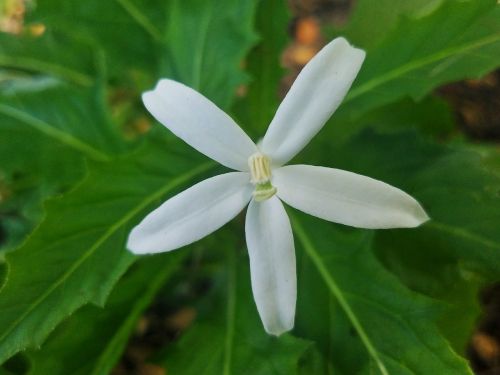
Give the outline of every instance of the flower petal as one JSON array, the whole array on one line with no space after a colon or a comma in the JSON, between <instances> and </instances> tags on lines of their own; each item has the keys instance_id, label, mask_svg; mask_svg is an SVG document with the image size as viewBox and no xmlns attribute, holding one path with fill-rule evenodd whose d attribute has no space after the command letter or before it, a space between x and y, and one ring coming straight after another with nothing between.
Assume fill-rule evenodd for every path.
<instances>
[{"instance_id":1,"label":"flower petal","mask_svg":"<svg viewBox=\"0 0 500 375\"><path fill-rule=\"evenodd\" d=\"M176 249L196 241L215 231L236 216L248 203L252 194L253 187L250 183L250 178L247 173L237 172L232 172L210 178L199 183L171 198L152 212L138 225L131 231L127 244L127 248L136 254L164 252Z\"/></svg>"},{"instance_id":2,"label":"flower petal","mask_svg":"<svg viewBox=\"0 0 500 375\"><path fill-rule=\"evenodd\" d=\"M404 192L383 182L364 176L346 171L337 169L304 165L292 165L276 169L273 173L272 183L277 189L277 195L289 205L309 214L331 221L356 227L374 229L405 227L416 227L429 219L426 213L416 200Z\"/></svg>"},{"instance_id":3,"label":"flower petal","mask_svg":"<svg viewBox=\"0 0 500 375\"><path fill-rule=\"evenodd\" d=\"M340 104L355 78L365 57L365 51L353 47L343 38L336 38L322 49L303 69L295 81L279 108L267 131L262 143L262 151L270 157L276 165L283 165L291 159L316 135Z\"/></svg>"},{"instance_id":4,"label":"flower petal","mask_svg":"<svg viewBox=\"0 0 500 375\"><path fill-rule=\"evenodd\" d=\"M243 130L224 112L204 96L192 89L178 82L162 78L157 84L154 90L143 93L142 98L147 109L155 118L177 136L202 153L225 166L239 171L248 171L247 161L249 156L258 151L256 146Z\"/></svg>"},{"instance_id":5,"label":"flower petal","mask_svg":"<svg viewBox=\"0 0 500 375\"><path fill-rule=\"evenodd\" d=\"M263 202L251 201L247 212L245 229L250 261L252 289L257 308L266 331L274 335L279 335L293 328L294 322L296 299L296 266L294 245L290 222L283 206L279 199L275 196Z\"/></svg>"}]
</instances>

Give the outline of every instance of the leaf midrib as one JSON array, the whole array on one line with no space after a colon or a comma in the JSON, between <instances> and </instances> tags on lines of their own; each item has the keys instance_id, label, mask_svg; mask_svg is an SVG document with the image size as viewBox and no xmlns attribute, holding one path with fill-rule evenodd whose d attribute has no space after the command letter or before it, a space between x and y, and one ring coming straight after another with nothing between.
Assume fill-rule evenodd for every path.
<instances>
[{"instance_id":1,"label":"leaf midrib","mask_svg":"<svg viewBox=\"0 0 500 375\"><path fill-rule=\"evenodd\" d=\"M360 300L364 303L369 305L383 313L391 317L398 322L403 326L410 329L408 332L413 336L415 340L428 350L435 359L439 362L449 365L448 363L444 362L441 357L436 354L433 349L428 343L423 340L419 334L419 330L414 328L410 323L403 319L401 315L395 314L389 309L379 302L375 300L370 299L362 295L349 292L345 293L344 291L344 295L348 295L351 298ZM407 368L410 372L414 373L416 372L405 365L404 367ZM387 353L381 352L384 356L391 356L391 353ZM452 367L454 365L450 365Z\"/></svg>"},{"instance_id":2,"label":"leaf midrib","mask_svg":"<svg viewBox=\"0 0 500 375\"><path fill-rule=\"evenodd\" d=\"M486 247L489 247L495 249L500 249L500 244L485 237L473 234L467 230L441 222L432 220L425 224L426 227L429 227L446 233L469 241L476 242Z\"/></svg>"},{"instance_id":3,"label":"leaf midrib","mask_svg":"<svg viewBox=\"0 0 500 375\"><path fill-rule=\"evenodd\" d=\"M352 297L361 299L366 302L374 305L387 313L390 313L385 307L360 295L349 293L345 293L340 289L332 276L325 267L320 257L299 221L294 216L290 215L292 220L292 225L297 236L307 254L310 258L332 294L336 297L337 301L348 317L373 360L375 361L379 369L383 375L390 375L380 357L388 355L378 351L373 344L345 298L346 294ZM458 236L462 236L467 239L477 241L487 246L493 246L496 248L500 247L493 242L474 235L466 231L458 230L445 224L435 223L434 226L437 229L446 230L450 233ZM425 346L431 349L416 333L417 331L413 330L414 337ZM396 317L400 323L407 326L412 326L398 317ZM409 371L409 368L405 366Z\"/></svg>"},{"instance_id":4,"label":"leaf midrib","mask_svg":"<svg viewBox=\"0 0 500 375\"><path fill-rule=\"evenodd\" d=\"M344 104L380 86L398 78L403 75L415 70L419 69L425 66L452 56L458 54L500 41L500 32L477 40L474 42L460 46L447 48L433 54L409 62L387 72L381 75L371 79L351 90L344 100Z\"/></svg>"},{"instance_id":5,"label":"leaf midrib","mask_svg":"<svg viewBox=\"0 0 500 375\"><path fill-rule=\"evenodd\" d=\"M202 90L201 89L201 76L203 69L203 65L206 47L207 46L208 36L209 30L213 15L213 8L211 5L208 12L203 13L204 17L200 23L200 32L201 37L198 44L196 49L195 49L198 53L195 54L194 59L192 76L193 78L193 83L192 88L198 91Z\"/></svg>"},{"instance_id":6,"label":"leaf midrib","mask_svg":"<svg viewBox=\"0 0 500 375\"><path fill-rule=\"evenodd\" d=\"M25 69L33 71L46 73L66 80L81 86L91 86L93 81L91 76L58 64L47 62L39 59L19 56L13 57L4 55L0 55L0 65L5 66L22 69Z\"/></svg>"},{"instance_id":7,"label":"leaf midrib","mask_svg":"<svg viewBox=\"0 0 500 375\"><path fill-rule=\"evenodd\" d=\"M5 104L0 104L0 114L4 115L26 124L29 126L67 146L72 148L94 160L99 161L110 161L110 156L77 138L67 133L60 130L56 127L25 112Z\"/></svg>"},{"instance_id":8,"label":"leaf midrib","mask_svg":"<svg viewBox=\"0 0 500 375\"><path fill-rule=\"evenodd\" d=\"M365 346L369 354L377 365L382 375L390 375L377 350L355 314L345 298L343 293L333 278L324 265L319 255L314 248L310 240L302 226L294 216L290 215L292 220L292 224L295 232L305 251L310 258L332 294L336 297L337 301L356 330L361 340Z\"/></svg>"},{"instance_id":9,"label":"leaf midrib","mask_svg":"<svg viewBox=\"0 0 500 375\"><path fill-rule=\"evenodd\" d=\"M71 267L44 293L22 314L4 332L0 337L0 342L3 342L10 333L17 328L24 319L74 273L90 256L94 254L97 249L119 229L129 221L144 208L154 201L162 197L163 195L189 180L195 176L208 170L215 165L211 162L207 162L174 179L169 183L144 199L137 205L129 211L119 220L114 224L100 237L89 248L77 262ZM13 348L9 352L17 350Z\"/></svg>"},{"instance_id":10,"label":"leaf midrib","mask_svg":"<svg viewBox=\"0 0 500 375\"><path fill-rule=\"evenodd\" d=\"M151 20L136 7L133 3L128 0L115 0L124 10L137 24L140 27L144 30L156 41L161 42L163 37L159 29L155 27Z\"/></svg>"}]
</instances>

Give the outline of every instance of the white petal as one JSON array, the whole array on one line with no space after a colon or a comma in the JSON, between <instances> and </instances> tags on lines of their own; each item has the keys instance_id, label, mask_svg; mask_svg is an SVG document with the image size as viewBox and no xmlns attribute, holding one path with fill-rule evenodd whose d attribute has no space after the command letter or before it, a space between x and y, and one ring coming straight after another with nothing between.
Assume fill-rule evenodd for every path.
<instances>
[{"instance_id":1,"label":"white petal","mask_svg":"<svg viewBox=\"0 0 500 375\"><path fill-rule=\"evenodd\" d=\"M252 200L247 211L245 231L250 260L252 289L257 308L266 331L274 335L279 335L293 328L294 322L296 299L296 266L294 245L290 222L282 204L276 196L260 203Z\"/></svg>"},{"instance_id":2,"label":"white petal","mask_svg":"<svg viewBox=\"0 0 500 375\"><path fill-rule=\"evenodd\" d=\"M131 232L128 239L127 248L136 254L155 253L173 250L196 241L215 231L236 216L248 203L252 195L253 187L250 183L250 178L247 173L237 172L232 172L210 178L199 183L171 198L152 212L138 225Z\"/></svg>"},{"instance_id":3,"label":"white petal","mask_svg":"<svg viewBox=\"0 0 500 375\"><path fill-rule=\"evenodd\" d=\"M336 38L326 46L304 67L278 109L262 142L262 151L270 157L276 165L283 165L291 159L316 135L340 104L349 89L359 70L365 57L365 51L353 47L343 38Z\"/></svg>"},{"instance_id":4,"label":"white petal","mask_svg":"<svg viewBox=\"0 0 500 375\"><path fill-rule=\"evenodd\" d=\"M154 90L146 92L142 95L143 101L149 112L161 123L177 136L202 153L225 166L239 171L248 171L247 159L257 151L256 146L241 128L224 112L204 96L189 87L175 81L164 79L159 81Z\"/></svg>"},{"instance_id":5,"label":"white petal","mask_svg":"<svg viewBox=\"0 0 500 375\"><path fill-rule=\"evenodd\" d=\"M277 189L278 196L289 205L309 214L331 221L355 227L374 229L405 227L415 227L430 219L417 201L409 195L399 189L380 181L361 175L342 170L322 167L303 165L291 165L274 170L272 183Z\"/></svg>"}]
</instances>

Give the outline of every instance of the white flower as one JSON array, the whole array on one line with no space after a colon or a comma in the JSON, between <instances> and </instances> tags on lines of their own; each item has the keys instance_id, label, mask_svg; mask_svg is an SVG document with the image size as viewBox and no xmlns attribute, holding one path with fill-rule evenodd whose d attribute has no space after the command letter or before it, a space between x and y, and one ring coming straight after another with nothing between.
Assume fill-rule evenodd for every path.
<instances>
[{"instance_id":1,"label":"white flower","mask_svg":"<svg viewBox=\"0 0 500 375\"><path fill-rule=\"evenodd\" d=\"M260 145L256 146L231 118L202 95L180 83L166 79L160 80L154 90L142 94L144 103L154 117L176 135L197 150L225 166L237 171L213 177L199 183L171 198L147 216L129 235L127 247L135 254L155 253L173 250L198 240L213 232L235 217L248 204L245 229L250 261L252 289L259 313L266 331L277 336L293 328L296 302L296 270L294 244L290 221L283 206L282 201L299 210L326 220L361 228L415 227L429 219L416 200L399 189L374 179L338 169L304 165L283 166L297 154L323 126L341 102L357 74L365 57L364 51L354 48L343 38L337 38L322 49L303 69L278 109Z\"/></svg>"}]
</instances>

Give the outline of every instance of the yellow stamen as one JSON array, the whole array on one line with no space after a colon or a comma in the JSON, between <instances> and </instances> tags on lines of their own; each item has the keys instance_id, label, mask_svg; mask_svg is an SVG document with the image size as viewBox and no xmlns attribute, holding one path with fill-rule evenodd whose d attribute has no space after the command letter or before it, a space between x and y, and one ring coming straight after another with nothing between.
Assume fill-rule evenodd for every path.
<instances>
[{"instance_id":1,"label":"yellow stamen","mask_svg":"<svg viewBox=\"0 0 500 375\"><path fill-rule=\"evenodd\" d=\"M250 156L248 160L248 164L250 169L251 177L251 182L255 184L261 184L269 181L271 177L270 161L268 157L260 153L256 153Z\"/></svg>"}]
</instances>

